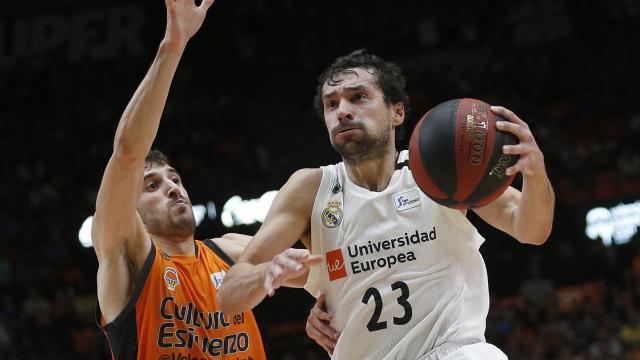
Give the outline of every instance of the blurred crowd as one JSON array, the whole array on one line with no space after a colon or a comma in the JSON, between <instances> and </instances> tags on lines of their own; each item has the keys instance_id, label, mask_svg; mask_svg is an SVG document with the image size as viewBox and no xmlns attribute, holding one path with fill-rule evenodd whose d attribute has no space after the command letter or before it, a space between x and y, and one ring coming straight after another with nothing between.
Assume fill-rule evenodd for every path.
<instances>
[{"instance_id":1,"label":"blurred crowd","mask_svg":"<svg viewBox=\"0 0 640 360\"><path fill-rule=\"evenodd\" d=\"M252 198L279 187L295 169L322 165L338 159L328 143L325 129L311 106L318 73L336 57L362 47L397 62L407 75L412 111L406 128L411 129L424 111L450 98L473 97L511 108L530 125L543 152L558 201L554 231L547 245L539 248L524 247L489 229L482 249L489 272L493 298L486 337L514 359L640 359L640 272L638 234L629 244L608 248L584 236L584 214L591 205L636 201L640 194L640 155L636 140L640 135L640 114L634 109L640 96L640 43L636 38L640 7L636 1L521 1L497 5L486 0L463 4L413 1L360 3L334 0L312 5L295 0L227 2L220 0L211 11L215 12L188 50L174 82L156 143L181 171L193 202L212 200L218 205L238 192ZM96 260L92 250L81 247L77 240L80 223L93 212L96 190L110 153L116 122L150 62L164 25L161 1L152 8L145 1L69 2L57 6L0 7L0 46L0 150L6 179L0 190L0 355L4 359L108 359L106 342L94 323ZM41 19L75 19L85 15L75 5L95 12L135 14L139 30L113 51L96 51L84 57L67 56L65 41L47 51L21 51L16 33ZM313 299L288 293L256 310L269 353L274 359L326 358L319 347L305 338L304 319ZM198 227L198 237L219 235L226 231L254 233L256 226L227 229L217 222ZM302 304L289 316L275 315L294 302Z\"/></svg>"}]
</instances>

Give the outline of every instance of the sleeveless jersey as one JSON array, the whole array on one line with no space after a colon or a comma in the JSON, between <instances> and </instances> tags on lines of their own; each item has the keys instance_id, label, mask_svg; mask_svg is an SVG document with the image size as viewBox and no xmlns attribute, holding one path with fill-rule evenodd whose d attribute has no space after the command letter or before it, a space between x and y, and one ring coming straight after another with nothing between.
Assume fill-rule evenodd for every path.
<instances>
[{"instance_id":1,"label":"sleeveless jersey","mask_svg":"<svg viewBox=\"0 0 640 360\"><path fill-rule=\"evenodd\" d=\"M358 186L349 179L344 163L322 167L323 175L313 207L311 225L312 253L325 256L324 265L312 267L305 288L316 297L319 291L326 295L328 311L333 315L331 326L340 331L341 335L334 351L333 359L416 359L441 346L455 349L468 344L484 342L485 323L489 305L488 282L485 264L478 249L484 240L462 212L439 205L426 196L417 186L408 167L408 150L400 153L396 169L387 188L380 192L373 192Z\"/></svg>"},{"instance_id":2,"label":"sleeveless jersey","mask_svg":"<svg viewBox=\"0 0 640 360\"><path fill-rule=\"evenodd\" d=\"M137 281L131 299L114 321L105 324L98 305L96 313L98 323L106 335L114 359L166 359L214 359L257 360L266 358L258 327L251 311L231 316L224 315L219 309L216 300L217 291L225 274L233 262L212 240L196 241L196 256L168 256L153 245Z\"/></svg>"}]
</instances>

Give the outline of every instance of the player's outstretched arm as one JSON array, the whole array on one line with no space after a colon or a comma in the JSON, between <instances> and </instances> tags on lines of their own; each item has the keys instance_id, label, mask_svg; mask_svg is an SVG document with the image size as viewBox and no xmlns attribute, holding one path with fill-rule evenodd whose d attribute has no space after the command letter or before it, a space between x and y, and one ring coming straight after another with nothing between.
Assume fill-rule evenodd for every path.
<instances>
[{"instance_id":1,"label":"player's outstretched arm","mask_svg":"<svg viewBox=\"0 0 640 360\"><path fill-rule=\"evenodd\" d=\"M523 180L522 192L510 187L500 197L490 204L474 210L478 215L493 226L511 235L521 242L538 245L543 244L549 236L552 228L555 200L554 192L546 172L543 153L538 146L528 125L511 111L500 106L492 106L492 111L508 120L496 123L498 130L511 132L520 139L517 145L504 145L503 153L519 155L519 160L512 166L506 170L506 175L512 175L518 172L522 172Z\"/></svg>"},{"instance_id":2,"label":"player's outstretched arm","mask_svg":"<svg viewBox=\"0 0 640 360\"><path fill-rule=\"evenodd\" d=\"M250 242L252 237L247 235L235 233L227 233L218 238L212 239L225 253L234 263L238 261L241 254ZM284 285L285 287L299 288L303 287L306 283L308 275L308 270L299 276L288 280Z\"/></svg>"},{"instance_id":3,"label":"player's outstretched arm","mask_svg":"<svg viewBox=\"0 0 640 360\"><path fill-rule=\"evenodd\" d=\"M294 173L278 193L263 224L237 262L225 276L223 283L217 294L218 304L223 312L229 314L238 313L252 309L276 289L289 281L302 275L313 265L321 261L320 256L311 256L307 250L289 248L310 229L310 218L317 191L322 176L321 169L304 169Z\"/></svg>"},{"instance_id":4,"label":"player's outstretched arm","mask_svg":"<svg viewBox=\"0 0 640 360\"><path fill-rule=\"evenodd\" d=\"M117 316L128 300L134 279L150 248L150 242L141 220L136 211L136 203L142 188L144 159L149 151L156 135L171 83L186 43L197 32L203 21L208 7L212 4L213 0L205 0L200 6L196 6L193 0L166 0L167 24L165 36L150 68L126 108L117 127L112 154L105 170L97 197L95 214L92 227L92 239L99 263L98 276L98 297L103 315L109 321Z\"/></svg>"}]
</instances>

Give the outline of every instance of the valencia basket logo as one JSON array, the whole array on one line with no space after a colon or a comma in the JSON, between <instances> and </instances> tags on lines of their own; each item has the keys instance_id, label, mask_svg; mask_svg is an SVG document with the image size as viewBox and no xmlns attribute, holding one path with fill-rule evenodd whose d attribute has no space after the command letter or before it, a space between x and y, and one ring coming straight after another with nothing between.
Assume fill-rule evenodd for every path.
<instances>
[{"instance_id":1,"label":"valencia basket logo","mask_svg":"<svg viewBox=\"0 0 640 360\"><path fill-rule=\"evenodd\" d=\"M166 267L164 275L164 279L167 285L168 290L173 291L175 290L176 286L180 284L177 271L174 268L170 267Z\"/></svg>"}]
</instances>

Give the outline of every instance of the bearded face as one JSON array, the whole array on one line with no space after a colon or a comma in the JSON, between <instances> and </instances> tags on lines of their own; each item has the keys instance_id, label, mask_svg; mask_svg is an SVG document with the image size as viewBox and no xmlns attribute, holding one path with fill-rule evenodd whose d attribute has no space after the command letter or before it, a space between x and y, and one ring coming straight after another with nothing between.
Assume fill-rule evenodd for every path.
<instances>
[{"instance_id":1,"label":"bearded face","mask_svg":"<svg viewBox=\"0 0 640 360\"><path fill-rule=\"evenodd\" d=\"M377 135L363 123L352 122L354 123L344 123L334 127L331 131L332 146L343 158L345 162L352 164L357 164L366 161L380 158L385 152L389 145L390 137L390 131L387 127L382 129L382 133ZM350 127L352 126L359 126L358 131L345 130L345 127ZM359 136L355 136L357 132L360 132Z\"/></svg>"},{"instance_id":2,"label":"bearded face","mask_svg":"<svg viewBox=\"0 0 640 360\"><path fill-rule=\"evenodd\" d=\"M323 86L323 102L325 123L329 132L331 143L335 150L341 154L345 162L353 164L382 157L390 149L395 150L395 145L391 139L391 131L395 127L393 107L385 102L383 93L377 83L375 75L365 69L355 68L344 72L342 76Z\"/></svg>"},{"instance_id":3,"label":"bearded face","mask_svg":"<svg viewBox=\"0 0 640 360\"><path fill-rule=\"evenodd\" d=\"M195 231L195 221L190 200L179 175L176 170L165 164L151 166L145 172L142 192L138 200L138 211L149 233L170 238L181 238L192 236Z\"/></svg>"}]
</instances>

